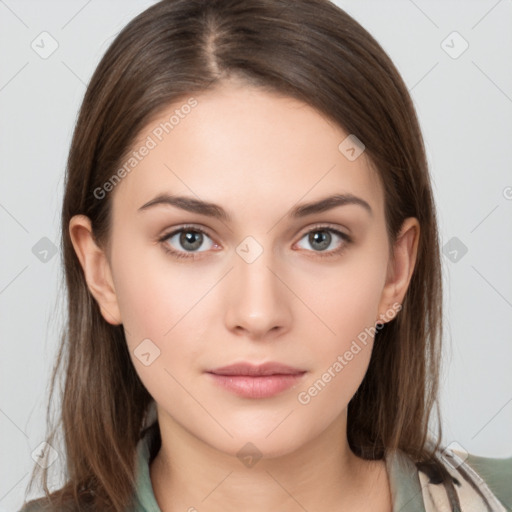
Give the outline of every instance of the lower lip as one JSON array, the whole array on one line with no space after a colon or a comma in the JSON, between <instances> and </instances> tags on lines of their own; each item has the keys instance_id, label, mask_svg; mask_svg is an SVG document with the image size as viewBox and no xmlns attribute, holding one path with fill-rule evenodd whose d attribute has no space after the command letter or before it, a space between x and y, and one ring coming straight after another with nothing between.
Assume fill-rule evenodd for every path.
<instances>
[{"instance_id":1,"label":"lower lip","mask_svg":"<svg viewBox=\"0 0 512 512\"><path fill-rule=\"evenodd\" d=\"M230 375L221 375L209 373L217 384L238 395L249 398L265 398L273 396L296 385L306 372L288 375L281 374L262 376Z\"/></svg>"}]
</instances>

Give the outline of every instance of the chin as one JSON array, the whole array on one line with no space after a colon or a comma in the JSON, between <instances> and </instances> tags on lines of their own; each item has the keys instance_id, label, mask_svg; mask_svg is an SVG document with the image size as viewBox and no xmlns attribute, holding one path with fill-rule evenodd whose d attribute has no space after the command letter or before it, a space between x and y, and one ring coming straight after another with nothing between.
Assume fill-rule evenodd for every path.
<instances>
[{"instance_id":1,"label":"chin","mask_svg":"<svg viewBox=\"0 0 512 512\"><path fill-rule=\"evenodd\" d=\"M273 459L289 455L299 449L303 445L300 441L291 438L289 431L283 430L282 434L276 432L269 435L273 428L267 429L262 432L254 433L253 429L246 433L233 434L233 438L228 438L226 435L220 444L218 438L209 444L214 448L230 456L239 458L242 463L248 467L250 467L262 459Z\"/></svg>"}]
</instances>

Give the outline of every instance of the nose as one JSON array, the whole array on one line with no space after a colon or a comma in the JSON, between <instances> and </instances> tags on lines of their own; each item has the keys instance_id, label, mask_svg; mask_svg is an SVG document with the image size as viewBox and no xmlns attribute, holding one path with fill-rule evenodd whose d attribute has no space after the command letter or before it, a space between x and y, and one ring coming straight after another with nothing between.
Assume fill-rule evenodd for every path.
<instances>
[{"instance_id":1,"label":"nose","mask_svg":"<svg viewBox=\"0 0 512 512\"><path fill-rule=\"evenodd\" d=\"M279 268L271 254L272 250L263 250L256 260L244 259L244 255L234 254L234 267L226 281L227 290L224 296L226 301L225 308L225 322L228 329L238 335L244 334L252 339L263 339L278 336L290 328L292 315L290 307L290 299L293 295L286 286L286 278L280 275Z\"/></svg>"}]
</instances>

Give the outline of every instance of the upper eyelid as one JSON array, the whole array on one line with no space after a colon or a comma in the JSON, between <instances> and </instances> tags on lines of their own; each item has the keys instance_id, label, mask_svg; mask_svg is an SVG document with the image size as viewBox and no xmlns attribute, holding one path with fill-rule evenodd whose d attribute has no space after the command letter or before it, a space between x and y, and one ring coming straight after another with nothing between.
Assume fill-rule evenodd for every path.
<instances>
[{"instance_id":1,"label":"upper eyelid","mask_svg":"<svg viewBox=\"0 0 512 512\"><path fill-rule=\"evenodd\" d=\"M201 226L197 226L192 224L188 224L176 227L165 233L159 237L159 241L164 241L177 234L183 231L198 231L208 236L213 242L217 244L214 237L210 234L208 229ZM340 226L331 224L327 222L320 222L306 228L300 232L300 239L311 232L316 230L318 231L322 230L338 232L347 238L347 240L352 240L352 236L349 234L344 232ZM341 236L337 233L334 233L338 236Z\"/></svg>"},{"instance_id":2,"label":"upper eyelid","mask_svg":"<svg viewBox=\"0 0 512 512\"><path fill-rule=\"evenodd\" d=\"M184 226L179 226L171 229L167 232L166 230L159 238L161 240L165 240L183 231L197 231L205 234L213 240L214 237L212 237L207 229L205 228L193 225L182 225Z\"/></svg>"}]
</instances>

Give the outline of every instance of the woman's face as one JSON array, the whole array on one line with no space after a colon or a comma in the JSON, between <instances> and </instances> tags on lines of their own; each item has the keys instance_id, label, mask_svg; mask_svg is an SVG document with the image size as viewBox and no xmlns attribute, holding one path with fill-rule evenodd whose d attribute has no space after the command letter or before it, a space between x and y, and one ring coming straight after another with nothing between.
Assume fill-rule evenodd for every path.
<instances>
[{"instance_id":1,"label":"woman's face","mask_svg":"<svg viewBox=\"0 0 512 512\"><path fill-rule=\"evenodd\" d=\"M161 428L190 435L225 453L235 454L250 441L261 453L274 456L295 450L334 425L345 425L347 405L362 381L370 360L375 322L392 320L405 290L388 282L388 241L385 227L383 190L361 147L356 146L344 131L304 103L233 83L226 83L220 88L171 106L141 132L134 147L133 167L113 190L113 224L109 262L116 299L102 310L123 323L133 364L145 387L157 402ZM209 370L241 362L256 364L277 362L303 371L296 377L258 378L258 385L253 377L231 379L232 386L250 386L248 391L238 393L219 384L230 378L213 377ZM358 198L344 203L321 203L334 195ZM166 196L183 197L175 202L150 202Z\"/></svg>"}]
</instances>

